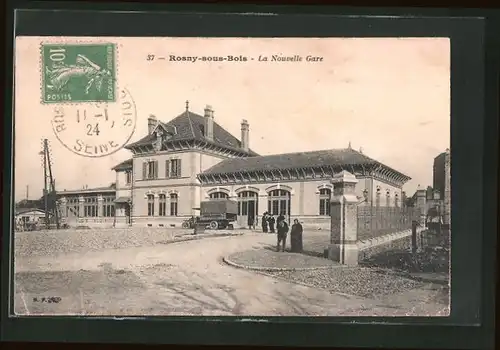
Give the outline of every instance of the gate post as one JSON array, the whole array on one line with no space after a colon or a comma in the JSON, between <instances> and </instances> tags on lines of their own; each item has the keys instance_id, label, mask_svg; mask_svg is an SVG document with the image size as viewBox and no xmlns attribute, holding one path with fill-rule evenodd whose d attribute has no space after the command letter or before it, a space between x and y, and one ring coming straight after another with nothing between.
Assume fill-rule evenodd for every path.
<instances>
[{"instance_id":1,"label":"gate post","mask_svg":"<svg viewBox=\"0 0 500 350\"><path fill-rule=\"evenodd\" d=\"M358 263L359 250L357 244L357 210L358 200L355 194L355 186L358 181L354 175L346 171L333 175L332 182L334 189L330 207L331 213L331 231L330 244L328 250L328 258L345 265L356 266Z\"/></svg>"}]
</instances>

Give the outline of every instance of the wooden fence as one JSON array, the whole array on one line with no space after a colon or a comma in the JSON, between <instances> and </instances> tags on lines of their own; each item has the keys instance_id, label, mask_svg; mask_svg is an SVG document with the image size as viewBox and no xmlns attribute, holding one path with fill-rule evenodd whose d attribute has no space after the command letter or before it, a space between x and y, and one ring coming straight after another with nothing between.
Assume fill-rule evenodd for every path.
<instances>
[{"instance_id":1,"label":"wooden fence","mask_svg":"<svg viewBox=\"0 0 500 350\"><path fill-rule=\"evenodd\" d=\"M419 212L414 207L406 207L402 208L398 207L389 207L367 206L359 205L357 211L357 217L358 239L367 239L405 230L411 229L412 221L419 219Z\"/></svg>"}]
</instances>

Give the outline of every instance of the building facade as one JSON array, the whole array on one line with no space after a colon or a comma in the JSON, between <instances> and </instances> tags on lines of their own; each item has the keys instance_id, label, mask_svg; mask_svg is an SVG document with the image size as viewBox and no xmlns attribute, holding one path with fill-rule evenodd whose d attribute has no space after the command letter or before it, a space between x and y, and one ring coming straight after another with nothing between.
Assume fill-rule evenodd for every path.
<instances>
[{"instance_id":1,"label":"building facade","mask_svg":"<svg viewBox=\"0 0 500 350\"><path fill-rule=\"evenodd\" d=\"M433 165L433 183L432 187L434 190L439 192L440 198L444 198L445 186L445 180L446 178L445 173L446 155L445 151L434 158Z\"/></svg>"},{"instance_id":2,"label":"building facade","mask_svg":"<svg viewBox=\"0 0 500 350\"><path fill-rule=\"evenodd\" d=\"M91 227L116 227L116 215L115 210L116 190L114 184L108 187L96 188L84 188L79 190L63 191L58 192L59 207L61 218L61 222L72 227L84 226Z\"/></svg>"},{"instance_id":3,"label":"building facade","mask_svg":"<svg viewBox=\"0 0 500 350\"><path fill-rule=\"evenodd\" d=\"M232 199L238 202L239 212L237 225L246 226L249 215L260 218L265 211L277 215L283 213L291 220L298 218L307 226L330 227L330 200L333 190L330 179L337 173L346 170L355 175L358 180L355 191L360 202L367 202L377 206L401 206L404 201L402 187L410 178L402 173L387 166L351 148L316 151L260 156L249 147L250 129L248 120L242 120L240 139L233 136L215 121L214 112L210 105L206 107L202 116L192 112L186 107L186 111L165 124L152 115L148 119L148 134L138 141L126 146L133 156L112 168L116 172L114 226L127 225L160 227L179 226L189 217L199 215L200 201Z\"/></svg>"}]
</instances>

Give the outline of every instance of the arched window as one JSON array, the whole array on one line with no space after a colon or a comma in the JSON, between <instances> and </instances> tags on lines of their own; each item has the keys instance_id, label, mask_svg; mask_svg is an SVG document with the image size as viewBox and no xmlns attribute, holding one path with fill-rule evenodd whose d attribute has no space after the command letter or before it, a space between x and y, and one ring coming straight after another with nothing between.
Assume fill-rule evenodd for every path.
<instances>
[{"instance_id":1,"label":"arched window","mask_svg":"<svg viewBox=\"0 0 500 350\"><path fill-rule=\"evenodd\" d=\"M173 216L177 216L178 214L178 195L174 193L170 194L170 215Z\"/></svg>"},{"instance_id":2,"label":"arched window","mask_svg":"<svg viewBox=\"0 0 500 350\"><path fill-rule=\"evenodd\" d=\"M326 216L330 215L330 207L331 193L331 189L327 188L322 188L324 189L320 189L319 198L319 215Z\"/></svg>"},{"instance_id":3,"label":"arched window","mask_svg":"<svg viewBox=\"0 0 500 350\"><path fill-rule=\"evenodd\" d=\"M227 193L223 192L214 192L209 195L210 200L211 199L219 200L224 199L228 199L229 195Z\"/></svg>"},{"instance_id":4,"label":"arched window","mask_svg":"<svg viewBox=\"0 0 500 350\"><path fill-rule=\"evenodd\" d=\"M258 213L258 193L251 191L244 191L239 193L238 194L238 215L243 216L250 216L255 217Z\"/></svg>"},{"instance_id":5,"label":"arched window","mask_svg":"<svg viewBox=\"0 0 500 350\"><path fill-rule=\"evenodd\" d=\"M290 212L291 194L289 191L281 189L277 189L272 191L268 195L268 212L273 215L278 215L283 214L290 217Z\"/></svg>"},{"instance_id":6,"label":"arched window","mask_svg":"<svg viewBox=\"0 0 500 350\"><path fill-rule=\"evenodd\" d=\"M386 193L386 206L389 207L390 207L390 190L387 190Z\"/></svg>"},{"instance_id":7,"label":"arched window","mask_svg":"<svg viewBox=\"0 0 500 350\"><path fill-rule=\"evenodd\" d=\"M377 188L376 193L376 205L377 207L380 206L380 200L381 192L380 188Z\"/></svg>"},{"instance_id":8,"label":"arched window","mask_svg":"<svg viewBox=\"0 0 500 350\"><path fill-rule=\"evenodd\" d=\"M395 193L395 199L394 201L395 207L399 207L400 206L399 201L399 197L398 193Z\"/></svg>"},{"instance_id":9,"label":"arched window","mask_svg":"<svg viewBox=\"0 0 500 350\"><path fill-rule=\"evenodd\" d=\"M148 216L154 216L154 195L150 194L147 195L148 209Z\"/></svg>"},{"instance_id":10,"label":"arched window","mask_svg":"<svg viewBox=\"0 0 500 350\"><path fill-rule=\"evenodd\" d=\"M164 194L160 194L159 197L159 216L166 216L166 195Z\"/></svg>"}]
</instances>

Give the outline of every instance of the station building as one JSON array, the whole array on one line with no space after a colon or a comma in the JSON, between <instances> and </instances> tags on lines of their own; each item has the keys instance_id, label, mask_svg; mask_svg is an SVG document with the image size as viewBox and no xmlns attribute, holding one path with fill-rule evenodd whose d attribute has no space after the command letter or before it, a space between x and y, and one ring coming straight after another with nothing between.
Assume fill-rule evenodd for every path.
<instances>
[{"instance_id":1,"label":"station building","mask_svg":"<svg viewBox=\"0 0 500 350\"><path fill-rule=\"evenodd\" d=\"M113 167L116 174L116 182L112 188L61 193L62 212L78 217L77 221L90 226L95 225L168 227L181 225L184 220L199 213L200 201L232 199L238 202L239 212L237 226L247 226L248 215L255 215L259 219L266 210L275 215L283 213L291 220L298 218L307 226L328 228L330 224L329 209L333 188L330 181L333 175L344 170L354 174L359 181L355 189L360 202L364 201L379 206L401 206L404 201L402 187L411 178L406 175L379 162L352 148L325 150L261 156L250 148L250 127L247 120L241 120L241 138L235 137L216 122L212 106L207 106L202 115L191 112L187 103L185 111L168 122L159 121L155 116L148 117L148 134L139 140L126 146L132 157ZM104 216L112 212L105 209L108 205L113 206L112 217ZM96 211L84 211L91 202Z\"/></svg>"}]
</instances>

